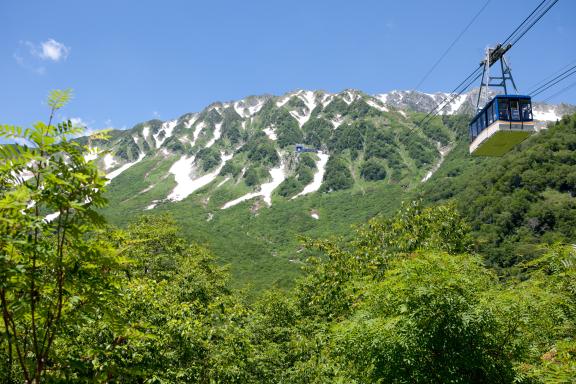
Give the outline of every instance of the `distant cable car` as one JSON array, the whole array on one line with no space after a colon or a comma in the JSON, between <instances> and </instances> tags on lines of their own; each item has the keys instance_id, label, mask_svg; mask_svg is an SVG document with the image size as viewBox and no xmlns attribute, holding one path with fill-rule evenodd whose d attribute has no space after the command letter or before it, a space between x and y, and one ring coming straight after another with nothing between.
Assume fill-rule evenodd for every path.
<instances>
[{"instance_id":1,"label":"distant cable car","mask_svg":"<svg viewBox=\"0 0 576 384\"><path fill-rule=\"evenodd\" d=\"M320 150L313 148L308 148L306 147L302 144L297 144L296 143L295 148L296 153L313 152L316 153Z\"/></svg>"},{"instance_id":2,"label":"distant cable car","mask_svg":"<svg viewBox=\"0 0 576 384\"><path fill-rule=\"evenodd\" d=\"M470 145L469 150L472 155L479 156L502 156L533 133L535 132L533 120L531 100L530 96L508 94L505 82L510 81L517 93L517 90L509 67L505 59L504 55L511 46L510 44L504 47L499 44L494 48L488 48L486 59L479 64L484 67L476 108L478 112L469 125ZM504 94L497 95L485 104L481 109L479 108L482 97L488 98L488 90L490 86L503 88ZM489 75L489 68L500 60L501 76L493 77ZM500 80L500 83L492 83L491 80Z\"/></svg>"}]
</instances>

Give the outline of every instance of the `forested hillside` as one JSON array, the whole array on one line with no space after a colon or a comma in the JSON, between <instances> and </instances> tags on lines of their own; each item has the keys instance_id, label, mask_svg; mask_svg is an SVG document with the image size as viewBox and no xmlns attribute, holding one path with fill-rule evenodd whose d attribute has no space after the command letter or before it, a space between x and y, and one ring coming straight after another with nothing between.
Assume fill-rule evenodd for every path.
<instances>
[{"instance_id":1,"label":"forested hillside","mask_svg":"<svg viewBox=\"0 0 576 384\"><path fill-rule=\"evenodd\" d=\"M562 242L576 243L576 115L567 115L561 120L527 140L504 157L493 159L473 159L465 156L466 146L464 142L450 154L443 165L423 191L422 195L425 200L432 203L449 200L453 200L459 210L470 223L477 243L476 248L491 264L500 268L511 267L541 255L546 249L542 246Z\"/></svg>"}]
</instances>

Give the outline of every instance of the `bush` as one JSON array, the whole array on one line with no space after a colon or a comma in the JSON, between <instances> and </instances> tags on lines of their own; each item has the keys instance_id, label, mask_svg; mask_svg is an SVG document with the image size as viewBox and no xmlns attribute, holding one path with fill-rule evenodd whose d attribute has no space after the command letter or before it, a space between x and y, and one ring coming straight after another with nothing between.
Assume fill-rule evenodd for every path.
<instances>
[{"instance_id":1,"label":"bush","mask_svg":"<svg viewBox=\"0 0 576 384\"><path fill-rule=\"evenodd\" d=\"M376 159L370 159L363 163L361 170L361 176L366 180L372 181L379 180L383 180L386 176L386 170L384 166L381 162Z\"/></svg>"},{"instance_id":2,"label":"bush","mask_svg":"<svg viewBox=\"0 0 576 384\"><path fill-rule=\"evenodd\" d=\"M329 159L327 164L322 186L321 191L326 192L334 191L351 188L354 182L350 171L346 162L341 157L335 156Z\"/></svg>"},{"instance_id":3,"label":"bush","mask_svg":"<svg viewBox=\"0 0 576 384\"><path fill-rule=\"evenodd\" d=\"M212 169L218 166L221 162L221 157L219 151L212 147L208 148L204 148L199 151L196 157L199 161L202 166L203 171L207 171Z\"/></svg>"},{"instance_id":4,"label":"bush","mask_svg":"<svg viewBox=\"0 0 576 384\"><path fill-rule=\"evenodd\" d=\"M278 190L278 194L282 196L287 198L291 197L295 195L303 189L303 184L299 180L292 176L283 181Z\"/></svg>"}]
</instances>

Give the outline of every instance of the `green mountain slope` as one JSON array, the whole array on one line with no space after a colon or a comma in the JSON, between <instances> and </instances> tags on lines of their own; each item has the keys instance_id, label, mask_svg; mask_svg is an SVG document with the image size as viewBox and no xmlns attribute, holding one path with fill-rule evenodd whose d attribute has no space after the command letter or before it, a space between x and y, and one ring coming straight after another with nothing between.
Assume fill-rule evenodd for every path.
<instances>
[{"instance_id":1,"label":"green mountain slope","mask_svg":"<svg viewBox=\"0 0 576 384\"><path fill-rule=\"evenodd\" d=\"M576 115L570 115L533 136L502 158L486 159L465 157L465 144L460 144L448 157L440 169L423 189L422 196L429 202L452 200L472 224L479 250L491 264L500 267L511 267L522 261L534 258L542 252L540 243L567 242L576 242Z\"/></svg>"}]
</instances>

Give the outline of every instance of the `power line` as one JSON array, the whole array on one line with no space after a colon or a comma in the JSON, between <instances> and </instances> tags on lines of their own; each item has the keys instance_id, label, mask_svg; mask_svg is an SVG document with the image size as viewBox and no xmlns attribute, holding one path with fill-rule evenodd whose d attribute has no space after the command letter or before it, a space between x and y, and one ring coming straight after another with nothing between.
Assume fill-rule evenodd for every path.
<instances>
[{"instance_id":1,"label":"power line","mask_svg":"<svg viewBox=\"0 0 576 384\"><path fill-rule=\"evenodd\" d=\"M573 83L562 89L544 100L543 99L543 103L545 103L568 90L576 86L576 82L573 82Z\"/></svg>"},{"instance_id":2,"label":"power line","mask_svg":"<svg viewBox=\"0 0 576 384\"><path fill-rule=\"evenodd\" d=\"M551 80L530 93L530 96L534 97L567 78L571 76L572 75L576 74L576 65L574 65L574 66L565 71Z\"/></svg>"},{"instance_id":3,"label":"power line","mask_svg":"<svg viewBox=\"0 0 576 384\"><path fill-rule=\"evenodd\" d=\"M522 27L527 21L529 19L533 16L544 3L545 3L550 0L543 0L522 22L504 41L501 45L504 45L509 42L512 38Z\"/></svg>"},{"instance_id":4,"label":"power line","mask_svg":"<svg viewBox=\"0 0 576 384\"><path fill-rule=\"evenodd\" d=\"M444 104L443 108L441 109L446 108L444 107L450 103L444 103L449 100L452 95L456 93L461 87L464 84L471 78L474 77L474 82L478 77L476 76L479 76L480 67L478 67L465 79L456 87L449 93L450 96L445 97L441 102L437 104L435 108L430 111L417 125L419 125L429 118L428 117L435 113L437 109ZM459 94L461 93L460 91Z\"/></svg>"},{"instance_id":5,"label":"power line","mask_svg":"<svg viewBox=\"0 0 576 384\"><path fill-rule=\"evenodd\" d=\"M479 10L465 27L456 38L443 53L437 61L433 65L414 88L414 89L418 89L436 68L454 46L467 31L470 27L489 4L492 0L487 0L480 10Z\"/></svg>"},{"instance_id":6,"label":"power line","mask_svg":"<svg viewBox=\"0 0 576 384\"><path fill-rule=\"evenodd\" d=\"M556 76L561 72L565 70L568 67L575 63L576 63L576 60L574 60L569 63L565 65L561 68L556 71L552 74L539 81L539 82L530 87L527 88L530 89L536 89L545 83L545 82L550 81L551 78Z\"/></svg>"},{"instance_id":7,"label":"power line","mask_svg":"<svg viewBox=\"0 0 576 384\"><path fill-rule=\"evenodd\" d=\"M511 44L514 45L535 25L558 1L559 0L553 0L551 4L537 17L537 19L532 22L529 27L524 30Z\"/></svg>"},{"instance_id":8,"label":"power line","mask_svg":"<svg viewBox=\"0 0 576 384\"><path fill-rule=\"evenodd\" d=\"M504 43L500 45L502 46L508 45L507 51L515 44L558 2L558 0L543 0L520 24L504 41ZM427 122L437 115L442 110L465 91L472 83L474 81L482 75L478 74L473 81L469 82L466 87L462 88L459 92L453 95L448 103L443 104L449 99L447 97L422 119L417 125L420 126L423 122ZM460 84L455 90L458 90L462 84L465 82L478 71L482 67L478 68L462 82ZM490 62L482 64L491 66ZM542 8L546 8L542 12ZM534 18L536 20L529 21ZM537 12L541 9L540 13ZM444 105L440 108L442 104Z\"/></svg>"}]
</instances>

